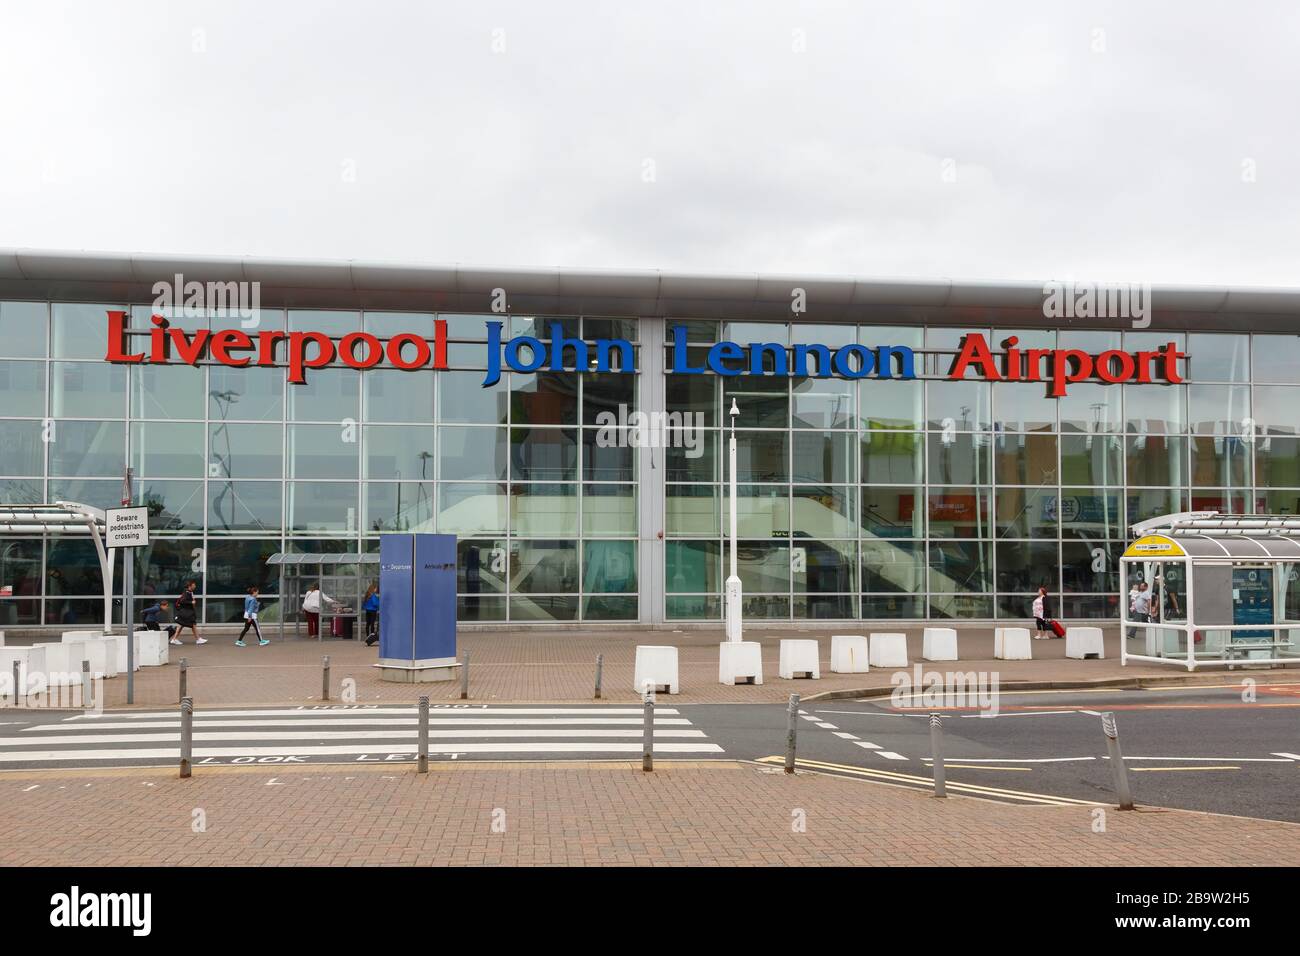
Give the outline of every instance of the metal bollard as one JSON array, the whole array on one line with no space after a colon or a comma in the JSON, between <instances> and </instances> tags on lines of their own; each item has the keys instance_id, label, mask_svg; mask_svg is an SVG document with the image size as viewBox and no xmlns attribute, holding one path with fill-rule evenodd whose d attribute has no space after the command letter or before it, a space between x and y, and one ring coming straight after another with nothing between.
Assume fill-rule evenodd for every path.
<instances>
[{"instance_id":1,"label":"metal bollard","mask_svg":"<svg viewBox=\"0 0 1300 956\"><path fill-rule=\"evenodd\" d=\"M647 682L644 699L643 710L643 760L642 769L646 772L653 771L654 702L654 687Z\"/></svg>"},{"instance_id":2,"label":"metal bollard","mask_svg":"<svg viewBox=\"0 0 1300 956\"><path fill-rule=\"evenodd\" d=\"M187 695L187 668L188 666L186 658L181 658L179 664L179 699L183 700Z\"/></svg>"},{"instance_id":3,"label":"metal bollard","mask_svg":"<svg viewBox=\"0 0 1300 956\"><path fill-rule=\"evenodd\" d=\"M598 654L596 664L596 669L594 699L598 700L602 698L603 658L603 654Z\"/></svg>"},{"instance_id":4,"label":"metal bollard","mask_svg":"<svg viewBox=\"0 0 1300 956\"><path fill-rule=\"evenodd\" d=\"M330 658L327 654L323 659L322 696L322 701L328 701L330 698Z\"/></svg>"},{"instance_id":5,"label":"metal bollard","mask_svg":"<svg viewBox=\"0 0 1300 956\"><path fill-rule=\"evenodd\" d=\"M418 741L417 773L428 773L429 747L429 696L420 696L419 701L419 718Z\"/></svg>"},{"instance_id":6,"label":"metal bollard","mask_svg":"<svg viewBox=\"0 0 1300 956\"><path fill-rule=\"evenodd\" d=\"M463 660L461 678L461 688L460 699L465 700L469 698L469 674L470 654L466 650Z\"/></svg>"},{"instance_id":7,"label":"metal bollard","mask_svg":"<svg viewBox=\"0 0 1300 956\"><path fill-rule=\"evenodd\" d=\"M181 700L181 723L180 778L191 778L192 764L192 727L193 703L191 698L187 697Z\"/></svg>"},{"instance_id":8,"label":"metal bollard","mask_svg":"<svg viewBox=\"0 0 1300 956\"><path fill-rule=\"evenodd\" d=\"M90 662L87 660L82 660L81 675L81 706L84 708L92 706L93 702L92 683L90 671Z\"/></svg>"},{"instance_id":9,"label":"metal bollard","mask_svg":"<svg viewBox=\"0 0 1300 956\"><path fill-rule=\"evenodd\" d=\"M1129 786L1126 767L1124 763L1118 739L1117 723L1113 712L1103 712L1101 716L1103 732L1106 739L1116 793L1119 798L1119 810L1133 810L1134 805Z\"/></svg>"},{"instance_id":10,"label":"metal bollard","mask_svg":"<svg viewBox=\"0 0 1300 956\"><path fill-rule=\"evenodd\" d=\"M14 659L12 666L12 670L14 705L18 706L20 697L22 696L21 687L21 669L20 660Z\"/></svg>"},{"instance_id":11,"label":"metal bollard","mask_svg":"<svg viewBox=\"0 0 1300 956\"><path fill-rule=\"evenodd\" d=\"M929 716L932 756L934 791L934 797L946 798L945 768L944 763L942 719L941 714L932 711Z\"/></svg>"},{"instance_id":12,"label":"metal bollard","mask_svg":"<svg viewBox=\"0 0 1300 956\"><path fill-rule=\"evenodd\" d=\"M791 694L789 698L787 728L787 736L784 773L791 774L795 773L796 752L797 722L800 698L798 694Z\"/></svg>"}]
</instances>

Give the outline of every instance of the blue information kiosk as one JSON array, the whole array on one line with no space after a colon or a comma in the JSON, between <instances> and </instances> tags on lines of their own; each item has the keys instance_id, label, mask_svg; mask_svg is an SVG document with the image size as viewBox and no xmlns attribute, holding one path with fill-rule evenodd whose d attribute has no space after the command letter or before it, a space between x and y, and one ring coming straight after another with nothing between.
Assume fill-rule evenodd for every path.
<instances>
[{"instance_id":1,"label":"blue information kiosk","mask_svg":"<svg viewBox=\"0 0 1300 956\"><path fill-rule=\"evenodd\" d=\"M382 534L380 540L380 569L379 666L382 680L398 682L435 682L455 679L460 665L457 661L456 605L457 583L457 536L444 534Z\"/></svg>"}]
</instances>

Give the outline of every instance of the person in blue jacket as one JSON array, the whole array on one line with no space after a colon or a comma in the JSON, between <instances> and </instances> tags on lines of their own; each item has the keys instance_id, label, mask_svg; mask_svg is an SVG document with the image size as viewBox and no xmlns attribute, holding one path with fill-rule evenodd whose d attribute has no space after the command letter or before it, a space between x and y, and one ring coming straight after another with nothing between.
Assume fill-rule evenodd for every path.
<instances>
[{"instance_id":1,"label":"person in blue jacket","mask_svg":"<svg viewBox=\"0 0 1300 956\"><path fill-rule=\"evenodd\" d=\"M259 645L264 646L270 643L264 638L260 630L257 617L260 606L258 599L259 589L254 585L248 589L248 594L244 601L244 627L235 643L239 647L246 646L244 638L251 627L257 635Z\"/></svg>"},{"instance_id":2,"label":"person in blue jacket","mask_svg":"<svg viewBox=\"0 0 1300 956\"><path fill-rule=\"evenodd\" d=\"M143 609L142 614L142 622L146 630L156 631L165 629L169 637L175 634L177 628L169 623L163 625L162 620L163 615L169 607L169 602L161 601Z\"/></svg>"},{"instance_id":3,"label":"person in blue jacket","mask_svg":"<svg viewBox=\"0 0 1300 956\"><path fill-rule=\"evenodd\" d=\"M367 646L372 646L378 640L377 621L380 605L379 589L377 584L372 584L367 591L361 608L365 612L366 640Z\"/></svg>"}]
</instances>

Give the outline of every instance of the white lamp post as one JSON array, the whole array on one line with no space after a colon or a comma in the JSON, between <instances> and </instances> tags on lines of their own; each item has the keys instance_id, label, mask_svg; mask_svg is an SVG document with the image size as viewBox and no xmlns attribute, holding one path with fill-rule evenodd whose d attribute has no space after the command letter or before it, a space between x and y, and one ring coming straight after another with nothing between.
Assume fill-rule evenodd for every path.
<instances>
[{"instance_id":1,"label":"white lamp post","mask_svg":"<svg viewBox=\"0 0 1300 956\"><path fill-rule=\"evenodd\" d=\"M735 426L739 411L734 396L730 410L729 471L730 556L729 575L725 583L725 620L727 642L742 642L742 587L737 568L737 449Z\"/></svg>"},{"instance_id":2,"label":"white lamp post","mask_svg":"<svg viewBox=\"0 0 1300 956\"><path fill-rule=\"evenodd\" d=\"M729 412L731 421L729 448L729 480L730 550L729 575L725 584L725 613L726 639L720 646L719 680L722 684L733 685L739 681L762 684L762 669L761 646L758 642L745 641L742 637L742 586L738 573L737 540L737 447L735 428L739 410L734 398Z\"/></svg>"}]
</instances>

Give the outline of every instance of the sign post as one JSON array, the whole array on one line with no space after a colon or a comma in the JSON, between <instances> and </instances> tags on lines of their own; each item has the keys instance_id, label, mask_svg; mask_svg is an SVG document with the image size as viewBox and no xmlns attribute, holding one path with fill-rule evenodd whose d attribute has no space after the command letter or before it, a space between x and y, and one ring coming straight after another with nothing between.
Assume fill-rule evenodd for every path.
<instances>
[{"instance_id":1,"label":"sign post","mask_svg":"<svg viewBox=\"0 0 1300 956\"><path fill-rule=\"evenodd\" d=\"M149 546L149 524L147 507L131 507L132 495L132 470L128 469L124 482L122 508L106 509L105 547L124 549L124 622L126 635L127 665L127 704L134 704L134 671L135 667L133 601L134 548Z\"/></svg>"}]
</instances>

